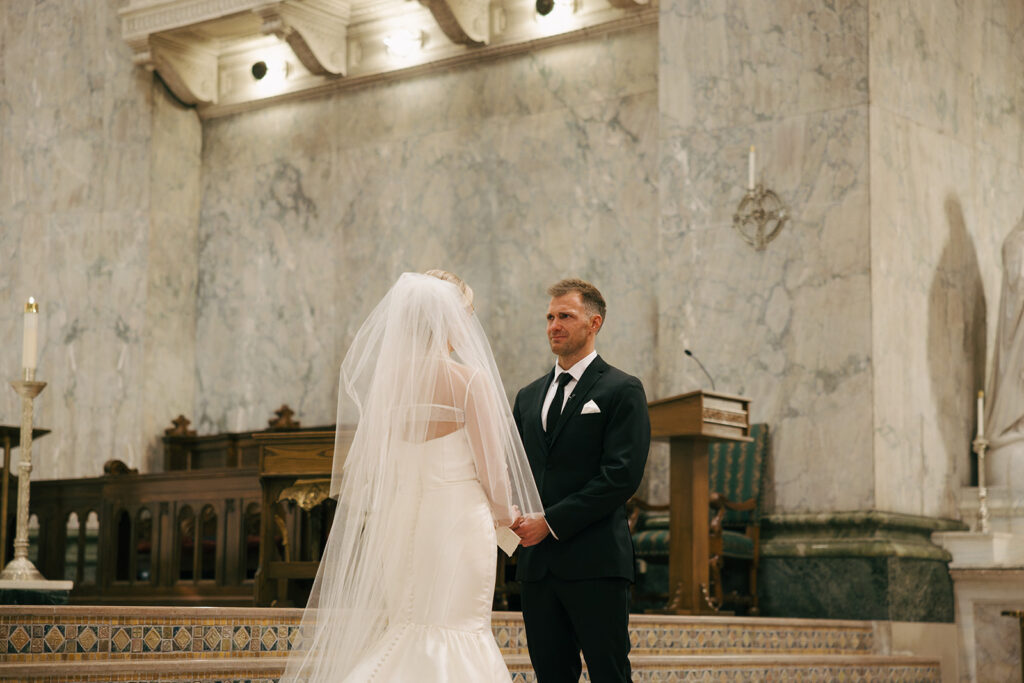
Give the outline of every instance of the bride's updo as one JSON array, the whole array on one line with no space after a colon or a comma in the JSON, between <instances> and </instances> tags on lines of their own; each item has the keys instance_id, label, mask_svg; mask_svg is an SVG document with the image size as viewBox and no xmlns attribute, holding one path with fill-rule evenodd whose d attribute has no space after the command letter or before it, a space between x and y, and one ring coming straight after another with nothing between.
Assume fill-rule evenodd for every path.
<instances>
[{"instance_id":1,"label":"bride's updo","mask_svg":"<svg viewBox=\"0 0 1024 683\"><path fill-rule=\"evenodd\" d=\"M471 287L463 280L458 276L451 272L440 269L431 269L424 272L425 275L431 276L451 283L457 286L464 298L468 306L473 307L474 293Z\"/></svg>"}]
</instances>

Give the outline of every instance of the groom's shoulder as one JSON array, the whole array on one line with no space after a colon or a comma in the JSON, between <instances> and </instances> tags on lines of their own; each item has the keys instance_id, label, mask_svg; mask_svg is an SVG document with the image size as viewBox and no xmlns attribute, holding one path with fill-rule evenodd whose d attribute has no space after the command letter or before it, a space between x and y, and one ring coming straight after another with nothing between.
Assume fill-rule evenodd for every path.
<instances>
[{"instance_id":1,"label":"groom's shoulder","mask_svg":"<svg viewBox=\"0 0 1024 683\"><path fill-rule=\"evenodd\" d=\"M642 382L639 378L605 362L604 366L603 374L608 382L615 385L632 386L637 387L643 390L643 386Z\"/></svg>"}]
</instances>

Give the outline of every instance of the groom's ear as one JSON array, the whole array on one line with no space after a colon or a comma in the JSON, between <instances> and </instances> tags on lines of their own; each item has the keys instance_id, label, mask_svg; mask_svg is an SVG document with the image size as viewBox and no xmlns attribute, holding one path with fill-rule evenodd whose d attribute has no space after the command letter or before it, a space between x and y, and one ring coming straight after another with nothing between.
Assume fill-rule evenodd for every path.
<instances>
[{"instance_id":1,"label":"groom's ear","mask_svg":"<svg viewBox=\"0 0 1024 683\"><path fill-rule=\"evenodd\" d=\"M603 325L603 317L599 314L595 314L590 317L590 326L594 333L596 335L600 330Z\"/></svg>"}]
</instances>

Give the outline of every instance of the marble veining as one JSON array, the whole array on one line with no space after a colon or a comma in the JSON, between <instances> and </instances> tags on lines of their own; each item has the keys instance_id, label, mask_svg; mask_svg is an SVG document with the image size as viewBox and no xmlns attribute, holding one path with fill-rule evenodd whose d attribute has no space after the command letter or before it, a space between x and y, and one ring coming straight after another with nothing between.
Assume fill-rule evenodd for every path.
<instances>
[{"instance_id":1,"label":"marble veining","mask_svg":"<svg viewBox=\"0 0 1024 683\"><path fill-rule=\"evenodd\" d=\"M789 0L767 3L719 2L712 0L671 0L660 3L660 59L659 78L662 124L669 136L689 127L727 127L773 122L798 114L866 104L868 97L868 0L824 4L810 0Z\"/></svg>"},{"instance_id":2,"label":"marble veining","mask_svg":"<svg viewBox=\"0 0 1024 683\"><path fill-rule=\"evenodd\" d=\"M871 6L871 82L874 93L871 110L871 257L875 396L874 459L878 507L920 514L955 516L957 488L970 482L970 443L976 424L974 394L987 383L1001 280L1000 245L1024 210L1019 193L1009 188L1021 183L1020 138L1022 131L1019 81L994 75L1005 64L1020 63L1020 51L1007 52L1024 19L1018 7L948 2L922 4L903 2Z\"/></svg>"},{"instance_id":3,"label":"marble veining","mask_svg":"<svg viewBox=\"0 0 1024 683\"><path fill-rule=\"evenodd\" d=\"M118 457L133 466L153 467L151 444L170 407L142 397L158 386L173 396L178 378L192 374L164 358L151 342L165 325L179 325L178 312L195 306L186 281L162 280L152 265L185 246L185 262L193 245L166 222L154 221L154 213L169 207L153 194L197 200L196 187L175 190L169 178L186 179L189 167L198 168L198 145L189 146L187 134L171 120L195 116L167 102L161 85L132 66L128 48L118 41L117 2L13 3L4 6L0 23L0 111L3 124L0 140L0 326L0 361L7 379L19 374L21 351L21 303L31 294L41 301L39 378L50 383L36 402L37 425L53 430L34 450L34 477L97 476L105 460ZM16 424L20 412L14 391L0 390L0 422ZM180 204L169 210L179 226L186 215ZM149 239L175 236L158 247ZM194 363L187 353L180 360L187 369ZM164 175L155 179L150 172L155 165ZM194 337L181 340L187 350ZM198 127L190 132L198 143Z\"/></svg>"},{"instance_id":4,"label":"marble veining","mask_svg":"<svg viewBox=\"0 0 1024 683\"><path fill-rule=\"evenodd\" d=\"M159 432L176 413L186 413L203 433L261 428L283 402L307 425L334 423L338 365L360 321L402 270L442 266L461 273L472 283L509 392L547 370L553 360L543 338L544 285L569 273L592 279L606 292L611 310L597 346L607 360L643 378L652 399L710 384L682 350L689 347L707 365L719 389L751 396L754 420L771 424L773 439L766 504L777 511L879 509L935 516L955 516L956 491L969 483L974 391L984 383L999 285L999 246L1024 209L1019 191L1024 175L1024 54L1018 49L1024 18L1020 3L783 1L763 3L670 0L659 4L660 24L204 122L174 103L152 76L134 66L119 34L118 1L6 4L0 16L0 361L14 377L20 351L20 303L31 293L44 303L40 376L51 383L36 404L39 424L55 430L38 444L37 476L91 476L112 456L145 470L157 469ZM790 206L792 220L765 252L753 252L729 225L744 185L746 149L758 145L759 174ZM644 491L663 497L664 456L656 456ZM0 390L0 421L16 420L17 396Z\"/></svg>"},{"instance_id":5,"label":"marble veining","mask_svg":"<svg viewBox=\"0 0 1024 683\"><path fill-rule=\"evenodd\" d=\"M1019 620L1014 617L1002 616L1002 612L1014 609L1019 610L1024 608L1024 603L1011 600L1003 601L979 602L973 603L974 623L974 660L976 664L975 676L977 681L1012 681L1021 677L1021 641Z\"/></svg>"},{"instance_id":6,"label":"marble veining","mask_svg":"<svg viewBox=\"0 0 1024 683\"><path fill-rule=\"evenodd\" d=\"M823 454L843 452L847 462L870 460L870 445L858 436L870 428L870 405L861 398L870 393L871 360L868 243L864 223L867 213L866 110L861 107L801 116L772 126L689 131L685 136L663 140L661 165L663 198L660 241L658 390L663 396L710 385L697 365L682 352L689 347L709 369L718 390L751 397L753 422L769 422L773 431L773 480L765 494L780 509L857 509L871 506L871 472L846 472L843 487L832 486L834 470L823 461ZM784 231L764 252L755 252L732 230L730 204L706 202L706 196L742 196L744 146L750 139L764 140L765 174L786 202L800 208Z\"/></svg>"},{"instance_id":7,"label":"marble veining","mask_svg":"<svg viewBox=\"0 0 1024 683\"><path fill-rule=\"evenodd\" d=\"M655 317L654 278L644 275L655 240L657 115L651 28L593 42L584 50L575 44L468 70L463 76L438 75L207 123L199 262L196 399L199 429L204 432L257 428L273 408L287 401L307 425L335 422L337 368L357 327L401 271L441 266L462 274L477 291L477 312L489 334L510 395L553 364L544 336L545 286L571 273L595 280L609 299L608 324L598 340L601 354L653 384ZM489 85L501 76L523 84L520 97ZM597 77L588 67L612 69L616 78ZM257 133L264 138L261 147L247 143Z\"/></svg>"}]
</instances>

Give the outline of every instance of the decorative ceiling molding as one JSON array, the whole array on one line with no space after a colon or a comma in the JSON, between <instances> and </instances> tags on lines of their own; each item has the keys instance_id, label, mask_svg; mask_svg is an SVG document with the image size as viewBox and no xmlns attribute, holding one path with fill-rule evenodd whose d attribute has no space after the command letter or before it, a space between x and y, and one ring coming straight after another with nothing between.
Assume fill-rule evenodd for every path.
<instances>
[{"instance_id":1,"label":"decorative ceiling molding","mask_svg":"<svg viewBox=\"0 0 1024 683\"><path fill-rule=\"evenodd\" d=\"M650 0L607 0L611 5L618 8L627 9L634 9L632 8L647 6L650 2Z\"/></svg>"},{"instance_id":2,"label":"decorative ceiling molding","mask_svg":"<svg viewBox=\"0 0 1024 683\"><path fill-rule=\"evenodd\" d=\"M263 5L252 10L264 20L260 30L287 42L300 62L310 73L318 75L344 75L347 70L347 30L351 9L348 1L328 2L286 0Z\"/></svg>"},{"instance_id":3,"label":"decorative ceiling molding","mask_svg":"<svg viewBox=\"0 0 1024 683\"><path fill-rule=\"evenodd\" d=\"M490 8L491 4L489 0L420 0L422 4L428 8L443 32L453 43L473 46L488 44L490 36Z\"/></svg>"},{"instance_id":4,"label":"decorative ceiling molding","mask_svg":"<svg viewBox=\"0 0 1024 683\"><path fill-rule=\"evenodd\" d=\"M132 48L134 63L157 71L178 98L196 106L202 118L226 115L278 102L448 68L465 63L527 52L541 47L586 39L590 36L658 23L657 0L554 0L554 9L543 18L537 14L533 0L328 0L128 0L121 10L123 40Z\"/></svg>"},{"instance_id":5,"label":"decorative ceiling molding","mask_svg":"<svg viewBox=\"0 0 1024 683\"><path fill-rule=\"evenodd\" d=\"M216 52L203 45L185 43L170 36L153 35L148 38L148 51L138 55L136 62L148 69L157 71L176 97L187 104L204 105L216 103L218 92L218 62Z\"/></svg>"}]
</instances>

